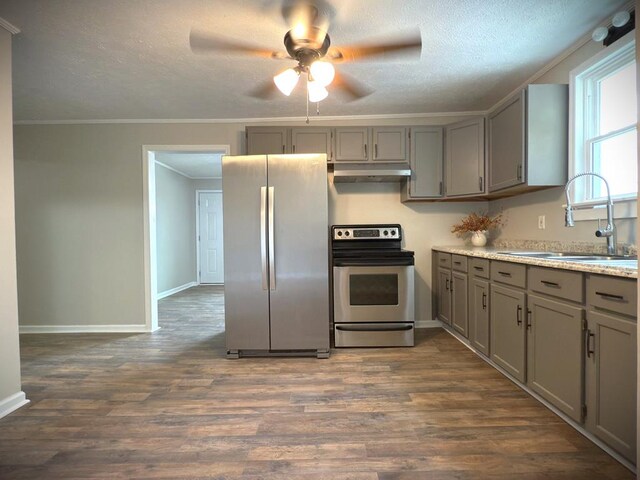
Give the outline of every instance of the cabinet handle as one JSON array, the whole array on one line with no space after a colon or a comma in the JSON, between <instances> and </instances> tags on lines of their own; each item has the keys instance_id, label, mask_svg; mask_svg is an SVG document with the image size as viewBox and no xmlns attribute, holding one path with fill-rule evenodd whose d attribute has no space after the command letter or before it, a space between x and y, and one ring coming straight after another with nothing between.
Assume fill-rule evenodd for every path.
<instances>
[{"instance_id":1,"label":"cabinet handle","mask_svg":"<svg viewBox=\"0 0 640 480\"><path fill-rule=\"evenodd\" d=\"M532 326L532 311L531 309L527 309L527 329L530 330Z\"/></svg>"},{"instance_id":2,"label":"cabinet handle","mask_svg":"<svg viewBox=\"0 0 640 480\"><path fill-rule=\"evenodd\" d=\"M484 271L484 268L479 266L474 266L473 268L476 270L480 271Z\"/></svg>"},{"instance_id":3,"label":"cabinet handle","mask_svg":"<svg viewBox=\"0 0 640 480\"><path fill-rule=\"evenodd\" d=\"M364 155L365 161L368 157L367 150L367 145L365 142L364 147Z\"/></svg>"},{"instance_id":4,"label":"cabinet handle","mask_svg":"<svg viewBox=\"0 0 640 480\"><path fill-rule=\"evenodd\" d=\"M282 153L285 154L285 146L283 143L282 148Z\"/></svg>"},{"instance_id":5,"label":"cabinet handle","mask_svg":"<svg viewBox=\"0 0 640 480\"><path fill-rule=\"evenodd\" d=\"M521 181L522 179L522 164L519 164L517 167L517 180Z\"/></svg>"},{"instance_id":6,"label":"cabinet handle","mask_svg":"<svg viewBox=\"0 0 640 480\"><path fill-rule=\"evenodd\" d=\"M378 158L378 144L376 144L378 143L374 144L374 158Z\"/></svg>"},{"instance_id":7,"label":"cabinet handle","mask_svg":"<svg viewBox=\"0 0 640 480\"><path fill-rule=\"evenodd\" d=\"M556 287L560 287L560 285L558 283L549 281L541 280L540 282L546 286Z\"/></svg>"},{"instance_id":8,"label":"cabinet handle","mask_svg":"<svg viewBox=\"0 0 640 480\"><path fill-rule=\"evenodd\" d=\"M522 306L518 305L517 308L517 316L516 314L517 321L517 325L521 325L522 323Z\"/></svg>"},{"instance_id":9,"label":"cabinet handle","mask_svg":"<svg viewBox=\"0 0 640 480\"><path fill-rule=\"evenodd\" d=\"M483 177L479 177L479 189L481 193L483 191L484 183L483 181Z\"/></svg>"},{"instance_id":10,"label":"cabinet handle","mask_svg":"<svg viewBox=\"0 0 640 480\"><path fill-rule=\"evenodd\" d=\"M449 283L450 283L449 279L446 279L446 287L445 287L448 292L450 290Z\"/></svg>"},{"instance_id":11,"label":"cabinet handle","mask_svg":"<svg viewBox=\"0 0 640 480\"><path fill-rule=\"evenodd\" d=\"M483 292L482 297L482 309L485 310L486 310L487 306L486 299L487 301L487 297L486 293Z\"/></svg>"},{"instance_id":12,"label":"cabinet handle","mask_svg":"<svg viewBox=\"0 0 640 480\"><path fill-rule=\"evenodd\" d=\"M439 183L439 195L443 196L442 195L444 194L443 189L443 183L441 180Z\"/></svg>"},{"instance_id":13,"label":"cabinet handle","mask_svg":"<svg viewBox=\"0 0 640 480\"><path fill-rule=\"evenodd\" d=\"M588 358L590 358L592 354L595 354L595 348L591 350L591 338L595 338L595 334L591 332L592 331L588 329L586 330L585 339L585 349L587 357ZM594 348L595 346L595 341L594 343Z\"/></svg>"},{"instance_id":14,"label":"cabinet handle","mask_svg":"<svg viewBox=\"0 0 640 480\"><path fill-rule=\"evenodd\" d=\"M461 262L459 261L454 261L453 263L457 265L461 265Z\"/></svg>"},{"instance_id":15,"label":"cabinet handle","mask_svg":"<svg viewBox=\"0 0 640 480\"><path fill-rule=\"evenodd\" d=\"M296 146L295 143L292 147L292 153L294 153L295 155L296 151Z\"/></svg>"},{"instance_id":16,"label":"cabinet handle","mask_svg":"<svg viewBox=\"0 0 640 480\"><path fill-rule=\"evenodd\" d=\"M512 276L511 273L508 272L498 271L499 274L502 275L506 277L510 277Z\"/></svg>"},{"instance_id":17,"label":"cabinet handle","mask_svg":"<svg viewBox=\"0 0 640 480\"><path fill-rule=\"evenodd\" d=\"M624 300L624 297L620 295L612 294L601 292L595 291L596 295L598 295L602 297L616 300L620 300L620 301Z\"/></svg>"}]
</instances>

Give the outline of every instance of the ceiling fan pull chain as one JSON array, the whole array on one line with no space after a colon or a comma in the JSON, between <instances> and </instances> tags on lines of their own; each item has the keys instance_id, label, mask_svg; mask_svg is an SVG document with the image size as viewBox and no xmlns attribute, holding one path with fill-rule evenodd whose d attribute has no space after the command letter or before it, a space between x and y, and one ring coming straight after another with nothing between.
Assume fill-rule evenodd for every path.
<instances>
[{"instance_id":1,"label":"ceiling fan pull chain","mask_svg":"<svg viewBox=\"0 0 640 480\"><path fill-rule=\"evenodd\" d=\"M318 101L316 104L316 115L319 116L320 114L319 106L320 104Z\"/></svg>"}]
</instances>

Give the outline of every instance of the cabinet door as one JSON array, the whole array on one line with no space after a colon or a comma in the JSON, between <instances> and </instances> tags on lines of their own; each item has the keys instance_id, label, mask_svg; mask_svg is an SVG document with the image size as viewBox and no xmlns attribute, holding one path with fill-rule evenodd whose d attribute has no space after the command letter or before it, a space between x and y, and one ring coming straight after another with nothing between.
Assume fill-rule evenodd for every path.
<instances>
[{"instance_id":1,"label":"cabinet door","mask_svg":"<svg viewBox=\"0 0 640 480\"><path fill-rule=\"evenodd\" d=\"M292 138L292 153L297 154L308 154L317 153L326 154L328 161L333 161L332 134L331 128L313 128L303 127L301 128L293 128L291 132Z\"/></svg>"},{"instance_id":2,"label":"cabinet door","mask_svg":"<svg viewBox=\"0 0 640 480\"><path fill-rule=\"evenodd\" d=\"M636 343L637 324L633 321L588 311L587 315L588 321L588 341L586 357L587 407L586 428L635 464L636 450Z\"/></svg>"},{"instance_id":3,"label":"cabinet door","mask_svg":"<svg viewBox=\"0 0 640 480\"><path fill-rule=\"evenodd\" d=\"M287 137L287 128L269 127L247 127L247 155L280 154L289 153Z\"/></svg>"},{"instance_id":4,"label":"cabinet door","mask_svg":"<svg viewBox=\"0 0 640 480\"><path fill-rule=\"evenodd\" d=\"M450 325L451 321L451 270L442 268L438 268L438 303L437 307L438 317L439 320Z\"/></svg>"},{"instance_id":5,"label":"cabinet door","mask_svg":"<svg viewBox=\"0 0 640 480\"><path fill-rule=\"evenodd\" d=\"M407 143L408 139L407 128L403 127L376 127L372 128L373 146L374 150L372 159L375 161L407 161Z\"/></svg>"},{"instance_id":6,"label":"cabinet door","mask_svg":"<svg viewBox=\"0 0 640 480\"><path fill-rule=\"evenodd\" d=\"M528 386L577 422L582 422L583 388L583 321L584 309L578 307L532 295L527 298L528 307L527 314L528 339L527 344L527 380Z\"/></svg>"},{"instance_id":7,"label":"cabinet door","mask_svg":"<svg viewBox=\"0 0 640 480\"><path fill-rule=\"evenodd\" d=\"M484 118L479 118L447 126L446 131L446 196L459 196L480 194L484 192L485 169L484 142Z\"/></svg>"},{"instance_id":8,"label":"cabinet door","mask_svg":"<svg viewBox=\"0 0 640 480\"><path fill-rule=\"evenodd\" d=\"M520 184L525 182L524 174L525 148L525 91L523 91L489 116L489 161L490 175L489 192Z\"/></svg>"},{"instance_id":9,"label":"cabinet door","mask_svg":"<svg viewBox=\"0 0 640 480\"><path fill-rule=\"evenodd\" d=\"M341 127L335 129L336 150L335 157L335 161L369 161L368 132L368 128L364 127Z\"/></svg>"},{"instance_id":10,"label":"cabinet door","mask_svg":"<svg viewBox=\"0 0 640 480\"><path fill-rule=\"evenodd\" d=\"M454 271L452 274L451 295L452 303L452 310L451 314L452 326L465 337L468 337L468 278L467 274Z\"/></svg>"},{"instance_id":11,"label":"cabinet door","mask_svg":"<svg viewBox=\"0 0 640 480\"><path fill-rule=\"evenodd\" d=\"M472 345L478 350L488 356L489 352L489 285L488 281L477 278L472 278L469 293L469 337Z\"/></svg>"},{"instance_id":12,"label":"cabinet door","mask_svg":"<svg viewBox=\"0 0 640 480\"><path fill-rule=\"evenodd\" d=\"M410 129L410 153L411 177L408 183L408 198L437 198L443 196L443 127L416 127Z\"/></svg>"},{"instance_id":13,"label":"cabinet door","mask_svg":"<svg viewBox=\"0 0 640 480\"><path fill-rule=\"evenodd\" d=\"M513 289L491 284L491 308L490 312L491 332L490 340L491 344L491 359L519 381L524 382L526 377L525 348L525 324L524 320L526 304L526 297L524 292Z\"/></svg>"}]
</instances>

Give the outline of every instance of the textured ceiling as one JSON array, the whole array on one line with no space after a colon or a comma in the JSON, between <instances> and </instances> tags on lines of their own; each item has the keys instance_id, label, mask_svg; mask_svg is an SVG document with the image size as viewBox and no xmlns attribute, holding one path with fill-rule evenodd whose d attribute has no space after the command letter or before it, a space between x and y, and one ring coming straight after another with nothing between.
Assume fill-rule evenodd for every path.
<instances>
[{"instance_id":1,"label":"textured ceiling","mask_svg":"<svg viewBox=\"0 0 640 480\"><path fill-rule=\"evenodd\" d=\"M155 160L165 165L190 178L221 178L222 174L222 154L210 153L176 152L155 152Z\"/></svg>"},{"instance_id":2,"label":"textured ceiling","mask_svg":"<svg viewBox=\"0 0 640 480\"><path fill-rule=\"evenodd\" d=\"M265 102L244 95L291 63L287 61L227 55L195 56L189 48L189 33L192 26L234 39L256 43L269 49L280 50L287 27L280 14L279 0L0 0L0 16L23 31L14 37L14 107L16 120L127 119L203 119L297 117L305 115L304 89L298 88L289 98L281 96ZM332 0L337 12L329 30L333 46L380 39L390 34L420 29L423 41L422 57L417 61L369 62L338 65L338 69L359 79L376 92L363 99L350 103L336 93L320 104L322 115L401 114L485 110L625 4L625 0L399 0Z\"/></svg>"}]
</instances>

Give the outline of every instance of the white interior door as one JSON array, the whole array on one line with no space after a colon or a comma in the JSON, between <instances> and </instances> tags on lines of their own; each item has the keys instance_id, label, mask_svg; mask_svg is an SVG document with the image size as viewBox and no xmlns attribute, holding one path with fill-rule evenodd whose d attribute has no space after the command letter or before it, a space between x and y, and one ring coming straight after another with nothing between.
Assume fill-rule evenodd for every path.
<instances>
[{"instance_id":1,"label":"white interior door","mask_svg":"<svg viewBox=\"0 0 640 480\"><path fill-rule=\"evenodd\" d=\"M199 282L206 284L222 284L224 280L223 235L222 192L200 192L198 200L199 236L199 255L200 263L199 267L200 271Z\"/></svg>"}]
</instances>

